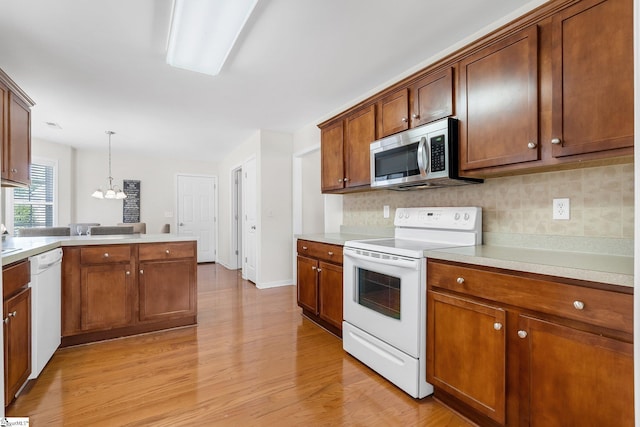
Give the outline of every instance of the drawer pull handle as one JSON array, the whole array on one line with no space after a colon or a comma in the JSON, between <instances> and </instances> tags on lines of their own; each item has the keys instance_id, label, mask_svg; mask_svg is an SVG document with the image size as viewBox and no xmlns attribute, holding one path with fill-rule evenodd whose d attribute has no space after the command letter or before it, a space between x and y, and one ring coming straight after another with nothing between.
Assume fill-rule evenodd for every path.
<instances>
[{"instance_id":1,"label":"drawer pull handle","mask_svg":"<svg viewBox=\"0 0 640 427\"><path fill-rule=\"evenodd\" d=\"M104 253L104 257L107 258L109 257L109 253Z\"/></svg>"},{"instance_id":2,"label":"drawer pull handle","mask_svg":"<svg viewBox=\"0 0 640 427\"><path fill-rule=\"evenodd\" d=\"M303 246L302 248L303 250L307 250L309 248L307 246Z\"/></svg>"},{"instance_id":3,"label":"drawer pull handle","mask_svg":"<svg viewBox=\"0 0 640 427\"><path fill-rule=\"evenodd\" d=\"M170 254L170 250L168 248L165 252L166 254Z\"/></svg>"},{"instance_id":4,"label":"drawer pull handle","mask_svg":"<svg viewBox=\"0 0 640 427\"><path fill-rule=\"evenodd\" d=\"M496 331L498 331L502 329L503 325L499 322L495 322L493 326Z\"/></svg>"},{"instance_id":5,"label":"drawer pull handle","mask_svg":"<svg viewBox=\"0 0 640 427\"><path fill-rule=\"evenodd\" d=\"M584 306L584 302L577 300L573 302L573 304L574 308L578 310L583 310L585 305Z\"/></svg>"},{"instance_id":6,"label":"drawer pull handle","mask_svg":"<svg viewBox=\"0 0 640 427\"><path fill-rule=\"evenodd\" d=\"M334 252L330 251L328 251L328 255L331 256L335 255L334 254Z\"/></svg>"},{"instance_id":7,"label":"drawer pull handle","mask_svg":"<svg viewBox=\"0 0 640 427\"><path fill-rule=\"evenodd\" d=\"M517 333L519 337L523 339L527 337L527 332L523 330L519 330Z\"/></svg>"},{"instance_id":8,"label":"drawer pull handle","mask_svg":"<svg viewBox=\"0 0 640 427\"><path fill-rule=\"evenodd\" d=\"M458 277L456 280L457 283L461 285L462 284L466 281L465 280L463 277Z\"/></svg>"}]
</instances>

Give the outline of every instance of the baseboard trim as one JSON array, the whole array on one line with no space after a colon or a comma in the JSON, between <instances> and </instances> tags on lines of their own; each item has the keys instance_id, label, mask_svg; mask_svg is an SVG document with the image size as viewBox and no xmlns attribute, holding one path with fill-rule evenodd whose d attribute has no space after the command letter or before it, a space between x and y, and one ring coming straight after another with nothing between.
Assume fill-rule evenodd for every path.
<instances>
[{"instance_id":1,"label":"baseboard trim","mask_svg":"<svg viewBox=\"0 0 640 427\"><path fill-rule=\"evenodd\" d=\"M287 286L293 286L295 282L291 279L286 279L288 280L277 281L264 283L256 284L257 289L265 289L278 287Z\"/></svg>"}]
</instances>

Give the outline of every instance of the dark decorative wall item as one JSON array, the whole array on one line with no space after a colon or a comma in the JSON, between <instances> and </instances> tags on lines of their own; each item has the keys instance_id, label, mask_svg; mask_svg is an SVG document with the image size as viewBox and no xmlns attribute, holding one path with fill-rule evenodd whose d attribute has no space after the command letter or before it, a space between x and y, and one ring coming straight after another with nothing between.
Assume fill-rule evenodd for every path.
<instances>
[{"instance_id":1,"label":"dark decorative wall item","mask_svg":"<svg viewBox=\"0 0 640 427\"><path fill-rule=\"evenodd\" d=\"M123 201L123 223L136 223L140 222L140 180L123 180L123 190L127 197Z\"/></svg>"}]
</instances>

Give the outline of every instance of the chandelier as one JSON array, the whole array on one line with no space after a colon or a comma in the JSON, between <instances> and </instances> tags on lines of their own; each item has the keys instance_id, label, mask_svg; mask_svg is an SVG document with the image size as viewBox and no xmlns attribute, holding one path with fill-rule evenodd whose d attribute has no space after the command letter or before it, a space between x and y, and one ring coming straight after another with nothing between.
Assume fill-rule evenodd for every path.
<instances>
[{"instance_id":1,"label":"chandelier","mask_svg":"<svg viewBox=\"0 0 640 427\"><path fill-rule=\"evenodd\" d=\"M109 181L108 189L104 193L101 188L99 188L93 192L92 197L100 199L124 199L128 196L116 185L115 187L113 184L113 179L111 171L111 136L116 133L112 131L104 131L108 135L109 147L109 170L108 183Z\"/></svg>"}]
</instances>

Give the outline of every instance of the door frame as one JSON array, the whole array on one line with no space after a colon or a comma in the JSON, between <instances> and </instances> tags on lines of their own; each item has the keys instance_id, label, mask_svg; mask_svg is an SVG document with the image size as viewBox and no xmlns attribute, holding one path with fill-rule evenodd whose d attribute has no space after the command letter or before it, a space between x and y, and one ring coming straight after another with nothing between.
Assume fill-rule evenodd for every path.
<instances>
[{"instance_id":1,"label":"door frame","mask_svg":"<svg viewBox=\"0 0 640 427\"><path fill-rule=\"evenodd\" d=\"M214 259L212 262L218 262L218 247L219 243L218 216L219 205L218 190L218 179L217 175L186 173L176 173L174 181L175 207L174 205L175 217L173 223L176 236L179 235L179 208L180 204L179 185L178 186L179 177L189 177L212 178L214 182L214 191L213 198L214 206L213 210L214 222L213 226L214 242Z\"/></svg>"},{"instance_id":2,"label":"door frame","mask_svg":"<svg viewBox=\"0 0 640 427\"><path fill-rule=\"evenodd\" d=\"M242 187L242 255L241 265L242 275L243 279L251 281L247 273L246 251L248 247L247 242L248 231L246 228L246 212L248 204L246 201L247 193L247 188L243 182ZM246 173L246 164L251 161L255 161L255 175L256 179L255 186L255 193L256 197L255 206L256 223L260 224L260 207L257 200L259 191L258 186L258 159L256 155L251 155L244 160L241 167L243 172L241 176L244 180L244 173ZM260 232L256 231L255 236L255 277L253 282L257 285L259 281L260 251L261 241L260 236Z\"/></svg>"},{"instance_id":3,"label":"door frame","mask_svg":"<svg viewBox=\"0 0 640 427\"><path fill-rule=\"evenodd\" d=\"M242 269L243 265L243 246L244 240L243 219L243 211L244 207L243 203L242 178L242 164L238 164L230 169L229 182L230 188L229 192L230 196L229 213L231 228L229 254L228 268L234 270ZM234 211L238 213L238 219L234 218ZM233 253L237 250L237 254Z\"/></svg>"}]
</instances>

